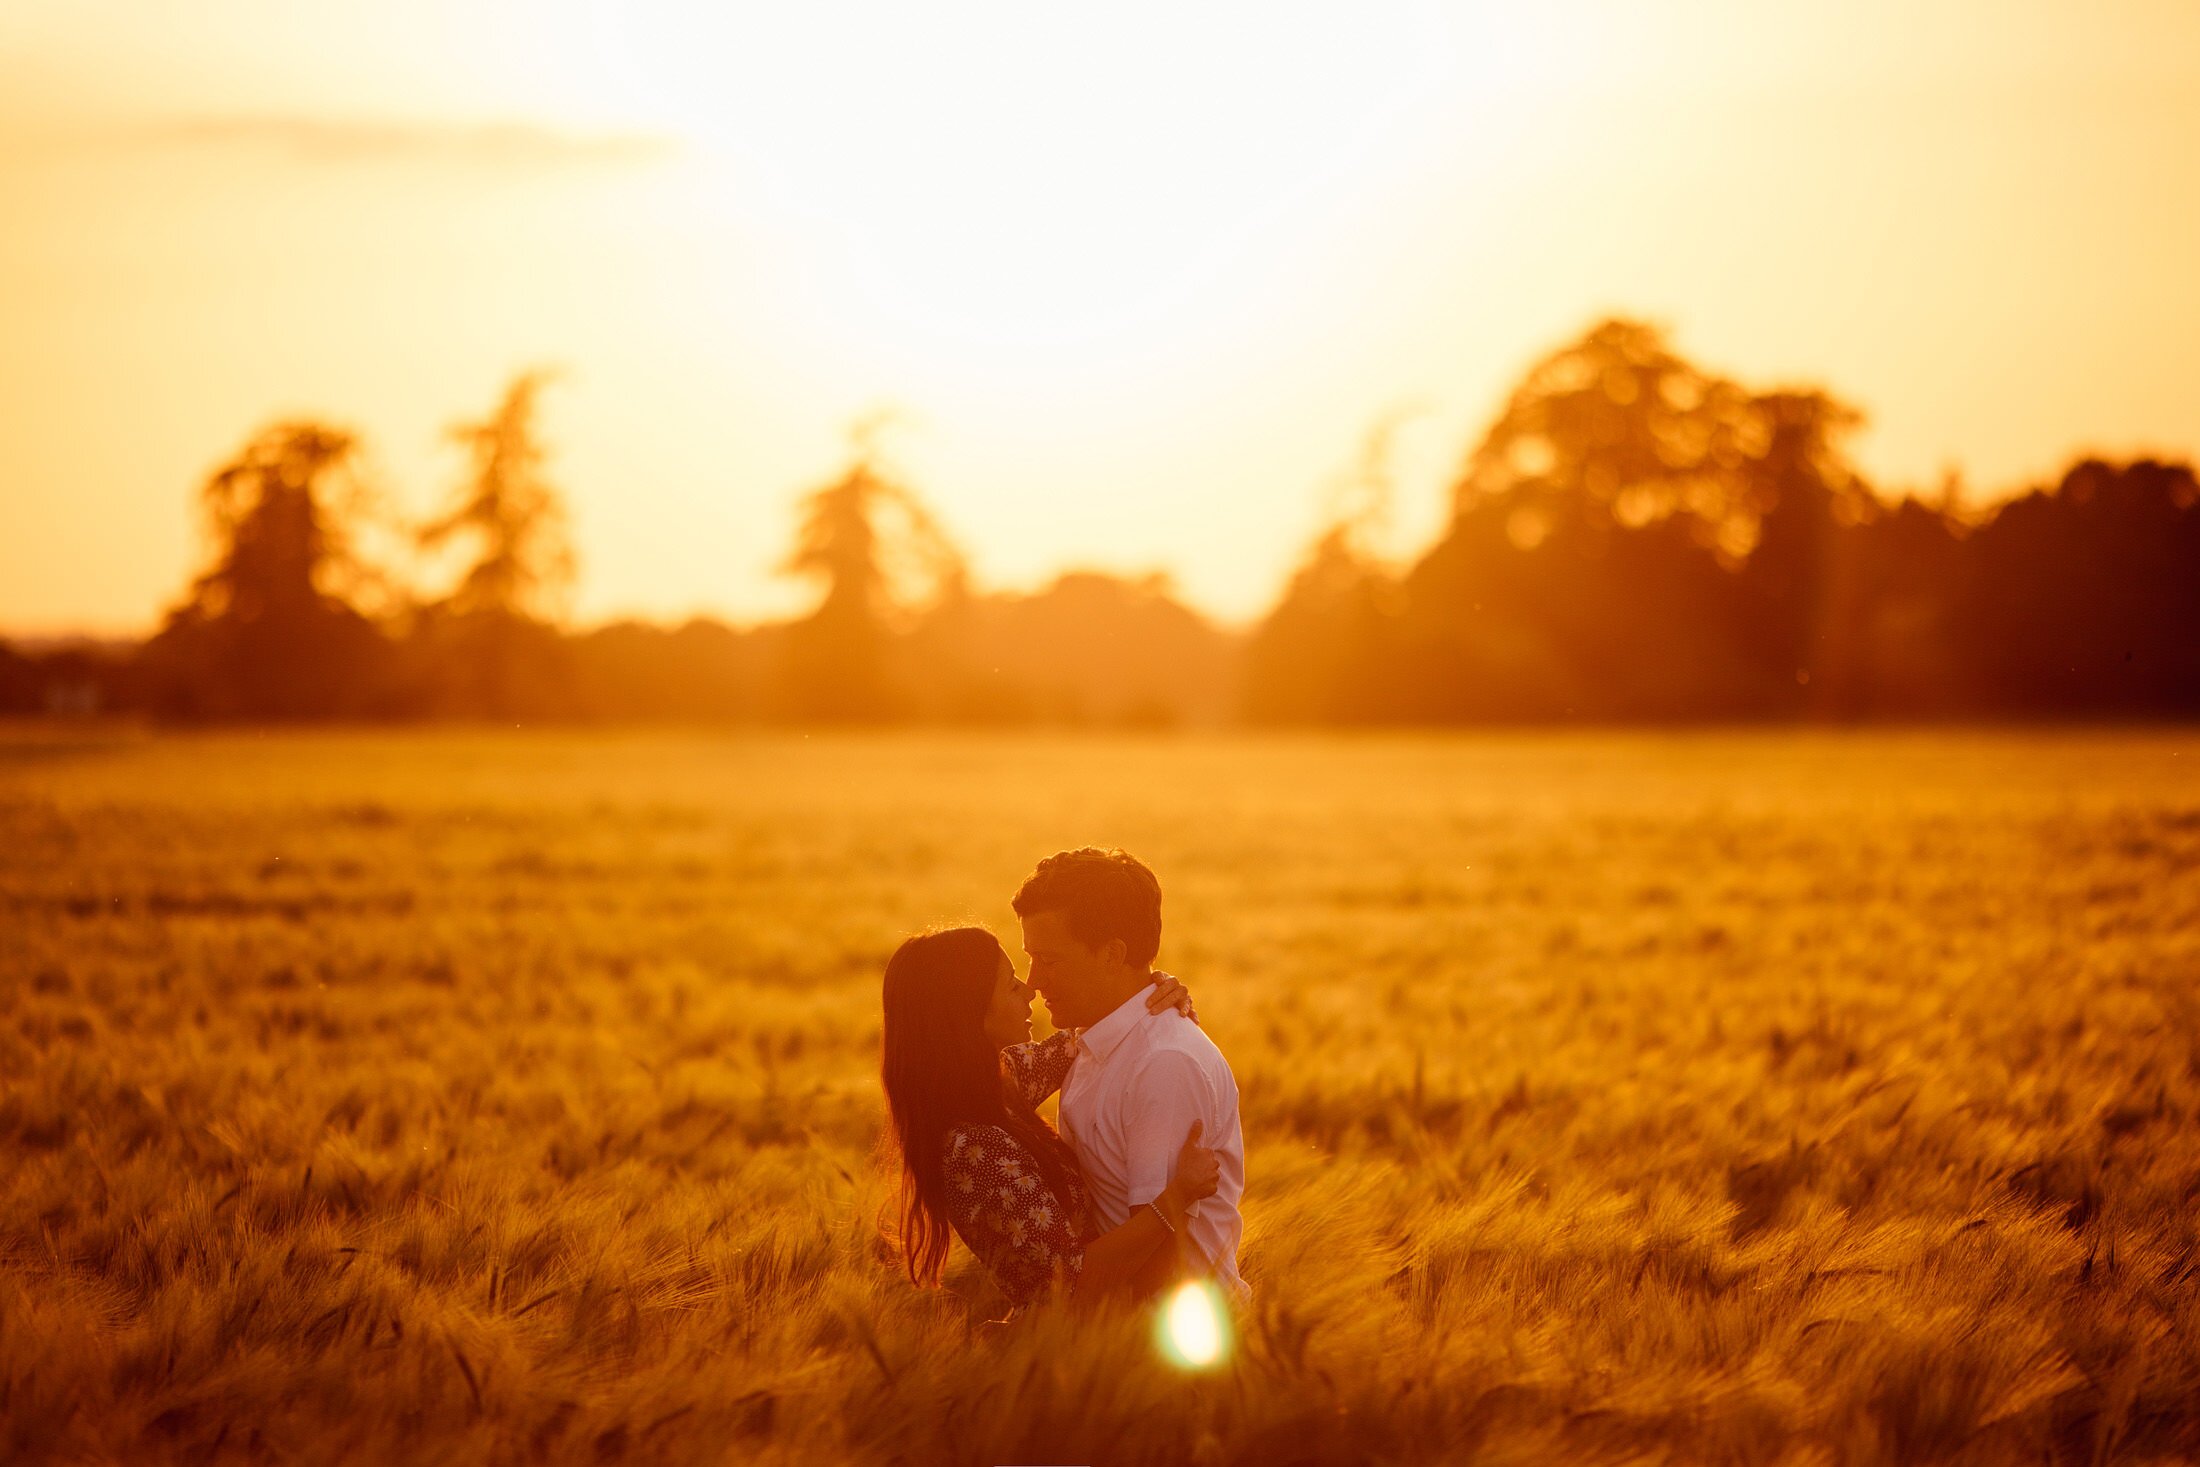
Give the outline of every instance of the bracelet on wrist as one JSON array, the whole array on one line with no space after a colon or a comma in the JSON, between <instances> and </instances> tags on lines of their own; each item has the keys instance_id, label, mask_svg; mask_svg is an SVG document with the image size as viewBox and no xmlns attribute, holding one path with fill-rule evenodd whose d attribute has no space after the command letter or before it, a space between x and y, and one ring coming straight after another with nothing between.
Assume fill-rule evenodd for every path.
<instances>
[{"instance_id":1,"label":"bracelet on wrist","mask_svg":"<svg viewBox=\"0 0 2200 1467\"><path fill-rule=\"evenodd\" d=\"M1177 1225L1170 1220L1167 1214L1160 1206L1157 1200L1152 1200L1146 1204L1163 1223L1172 1234L1178 1231Z\"/></svg>"}]
</instances>

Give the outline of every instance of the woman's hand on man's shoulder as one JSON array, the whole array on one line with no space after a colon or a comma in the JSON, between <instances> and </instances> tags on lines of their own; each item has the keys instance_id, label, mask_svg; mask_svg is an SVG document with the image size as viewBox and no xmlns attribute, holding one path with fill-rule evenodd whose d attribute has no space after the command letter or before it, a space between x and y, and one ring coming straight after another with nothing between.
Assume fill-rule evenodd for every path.
<instances>
[{"instance_id":1,"label":"woman's hand on man's shoulder","mask_svg":"<svg viewBox=\"0 0 2200 1467\"><path fill-rule=\"evenodd\" d=\"M1153 991L1146 996L1148 1013L1157 1014L1173 1008L1197 1025L1198 1019L1191 993L1178 978L1155 969Z\"/></svg>"}]
</instances>

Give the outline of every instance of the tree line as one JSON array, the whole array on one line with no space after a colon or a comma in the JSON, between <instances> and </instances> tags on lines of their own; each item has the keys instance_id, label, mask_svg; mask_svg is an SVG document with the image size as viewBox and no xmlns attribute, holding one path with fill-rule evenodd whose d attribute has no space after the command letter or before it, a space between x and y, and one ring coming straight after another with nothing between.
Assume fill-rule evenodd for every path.
<instances>
[{"instance_id":1,"label":"tree line","mask_svg":"<svg viewBox=\"0 0 2200 1467\"><path fill-rule=\"evenodd\" d=\"M881 464L878 417L856 424L844 470L800 499L796 538L780 569L817 590L807 615L742 629L715 620L566 629L558 616L576 565L537 419L547 374L521 374L486 417L450 429L468 468L440 513L395 535L419 554L462 557L449 589L427 595L359 549L375 518L355 435L321 421L279 421L258 433L198 491L212 553L153 637L126 649L0 650L0 711L130 711L176 721L432 718L795 722L1441 724L1508 722L1955 718L2161 718L2200 715L2200 488L2188 463L2080 461L2053 483L1975 512L1950 487L1931 501L1875 491L1847 454L1858 411L1820 389L1755 390L1685 360L1654 326L1612 318L1532 366L1462 466L1436 543L1403 563L1374 548L1389 503L1385 426L1372 434L1350 496L1314 540L1271 611L1249 634L1222 631L1177 600L1166 580L1074 572L1033 593L985 592L922 499Z\"/></svg>"}]
</instances>

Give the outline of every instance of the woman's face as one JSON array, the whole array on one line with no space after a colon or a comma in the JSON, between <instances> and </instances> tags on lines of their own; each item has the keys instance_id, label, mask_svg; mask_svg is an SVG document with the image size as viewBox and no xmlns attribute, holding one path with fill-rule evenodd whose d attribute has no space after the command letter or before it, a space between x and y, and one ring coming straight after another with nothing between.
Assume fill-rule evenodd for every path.
<instances>
[{"instance_id":1,"label":"woman's face","mask_svg":"<svg viewBox=\"0 0 2200 1467\"><path fill-rule=\"evenodd\" d=\"M1004 954L1000 958L993 991L985 1016L984 1027L988 1039L996 1048L1021 1043L1031 1038L1031 990L1017 978L1013 966Z\"/></svg>"}]
</instances>

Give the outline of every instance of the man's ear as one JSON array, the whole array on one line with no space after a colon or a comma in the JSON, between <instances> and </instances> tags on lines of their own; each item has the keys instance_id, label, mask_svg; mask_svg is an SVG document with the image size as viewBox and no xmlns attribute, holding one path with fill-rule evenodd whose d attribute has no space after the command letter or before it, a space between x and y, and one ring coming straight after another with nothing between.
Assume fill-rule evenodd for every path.
<instances>
[{"instance_id":1,"label":"man's ear","mask_svg":"<svg viewBox=\"0 0 2200 1467\"><path fill-rule=\"evenodd\" d=\"M1108 939L1099 950L1103 962L1110 965L1124 965L1127 954L1127 944L1122 938Z\"/></svg>"}]
</instances>

